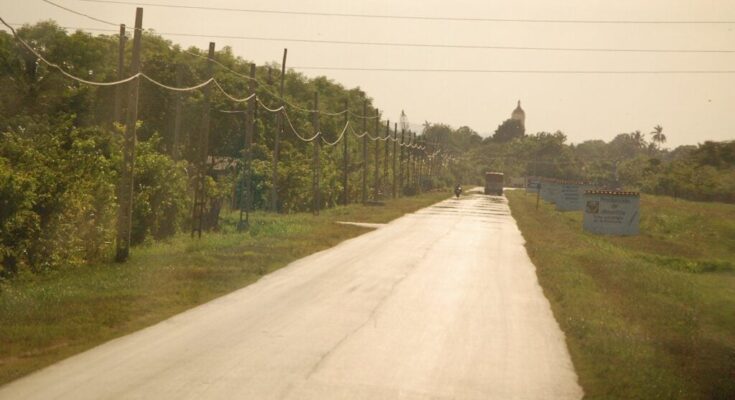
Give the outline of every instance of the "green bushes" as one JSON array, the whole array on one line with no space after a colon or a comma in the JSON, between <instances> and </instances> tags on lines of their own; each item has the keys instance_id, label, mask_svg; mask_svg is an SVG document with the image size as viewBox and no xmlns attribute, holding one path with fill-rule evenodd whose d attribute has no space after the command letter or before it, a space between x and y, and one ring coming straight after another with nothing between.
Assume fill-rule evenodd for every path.
<instances>
[{"instance_id":1,"label":"green bushes","mask_svg":"<svg viewBox=\"0 0 735 400\"><path fill-rule=\"evenodd\" d=\"M0 276L12 276L24 268L33 273L63 267L71 267L107 257L114 241L117 208L116 191L120 158L118 134L97 128L75 128L68 120L52 124L24 123L21 128L4 132L0 141ZM187 179L183 163L177 163L156 151L158 140L155 135L151 140L139 143L134 187L135 207L133 215L133 241L140 243L148 237L161 238L173 235L190 208L187 202Z\"/></svg>"},{"instance_id":2,"label":"green bushes","mask_svg":"<svg viewBox=\"0 0 735 400\"><path fill-rule=\"evenodd\" d=\"M53 126L30 123L20 129L3 133L0 145L0 200L2 207L0 214L0 261L3 275L15 274L19 268L26 267L33 271L40 271L64 265L76 265L86 260L100 257L111 244L115 208L114 197L115 161L110 150L115 146L108 133L97 129L74 129L68 121Z\"/></svg>"},{"instance_id":3,"label":"green bushes","mask_svg":"<svg viewBox=\"0 0 735 400\"><path fill-rule=\"evenodd\" d=\"M160 239L174 235L191 208L187 188L186 164L182 162L176 162L167 156L155 151L161 140L157 135L145 142L138 142L137 147L136 163L134 173L134 205L132 217L133 221L131 233L131 243L136 244L144 242L147 238Z\"/></svg>"}]
</instances>

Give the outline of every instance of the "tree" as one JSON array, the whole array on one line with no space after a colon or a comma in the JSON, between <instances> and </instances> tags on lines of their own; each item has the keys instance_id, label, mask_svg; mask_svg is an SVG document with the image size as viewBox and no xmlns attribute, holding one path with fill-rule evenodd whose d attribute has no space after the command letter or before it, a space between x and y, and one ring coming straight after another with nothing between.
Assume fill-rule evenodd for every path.
<instances>
[{"instance_id":1,"label":"tree","mask_svg":"<svg viewBox=\"0 0 735 400\"><path fill-rule=\"evenodd\" d=\"M522 122L514 119L506 119L502 124L498 126L493 136L493 140L497 142L507 142L517 138L522 138L525 134L525 128Z\"/></svg>"},{"instance_id":2,"label":"tree","mask_svg":"<svg viewBox=\"0 0 735 400\"><path fill-rule=\"evenodd\" d=\"M662 144L666 142L667 139L665 134L663 134L663 128L661 125L657 125L653 128L654 130L650 133L652 137L652 142L656 144L656 149L660 149Z\"/></svg>"}]
</instances>

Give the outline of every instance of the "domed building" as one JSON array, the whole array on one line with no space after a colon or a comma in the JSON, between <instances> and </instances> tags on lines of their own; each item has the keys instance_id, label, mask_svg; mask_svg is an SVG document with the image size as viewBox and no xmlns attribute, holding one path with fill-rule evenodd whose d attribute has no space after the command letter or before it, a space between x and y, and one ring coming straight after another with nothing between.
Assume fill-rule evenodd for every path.
<instances>
[{"instance_id":1,"label":"domed building","mask_svg":"<svg viewBox=\"0 0 735 400\"><path fill-rule=\"evenodd\" d=\"M520 121L521 125L525 126L525 113L520 104L520 100L518 100L517 106L513 111L511 117L512 120L515 120Z\"/></svg>"}]
</instances>

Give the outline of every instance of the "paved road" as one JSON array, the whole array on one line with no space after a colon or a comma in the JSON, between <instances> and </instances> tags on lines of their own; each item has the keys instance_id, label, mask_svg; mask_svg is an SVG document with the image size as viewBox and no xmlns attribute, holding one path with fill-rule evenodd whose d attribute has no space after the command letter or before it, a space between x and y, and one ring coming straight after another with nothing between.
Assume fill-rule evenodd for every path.
<instances>
[{"instance_id":1,"label":"paved road","mask_svg":"<svg viewBox=\"0 0 735 400\"><path fill-rule=\"evenodd\" d=\"M562 334L538 285L535 270L523 247L523 240L503 198L472 194L460 200L447 200L332 248L295 262L252 285L136 333L117 339L0 388L1 399L505 399L579 399L582 395Z\"/></svg>"}]
</instances>

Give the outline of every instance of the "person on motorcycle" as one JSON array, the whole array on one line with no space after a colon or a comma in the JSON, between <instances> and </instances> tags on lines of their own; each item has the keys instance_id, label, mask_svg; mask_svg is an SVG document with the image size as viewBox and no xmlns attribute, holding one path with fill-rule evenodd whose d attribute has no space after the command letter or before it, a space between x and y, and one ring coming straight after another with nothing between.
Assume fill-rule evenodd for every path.
<instances>
[{"instance_id":1,"label":"person on motorcycle","mask_svg":"<svg viewBox=\"0 0 735 400\"><path fill-rule=\"evenodd\" d=\"M462 192L462 188L460 184L457 184L455 187L454 192L458 200L459 197Z\"/></svg>"}]
</instances>

